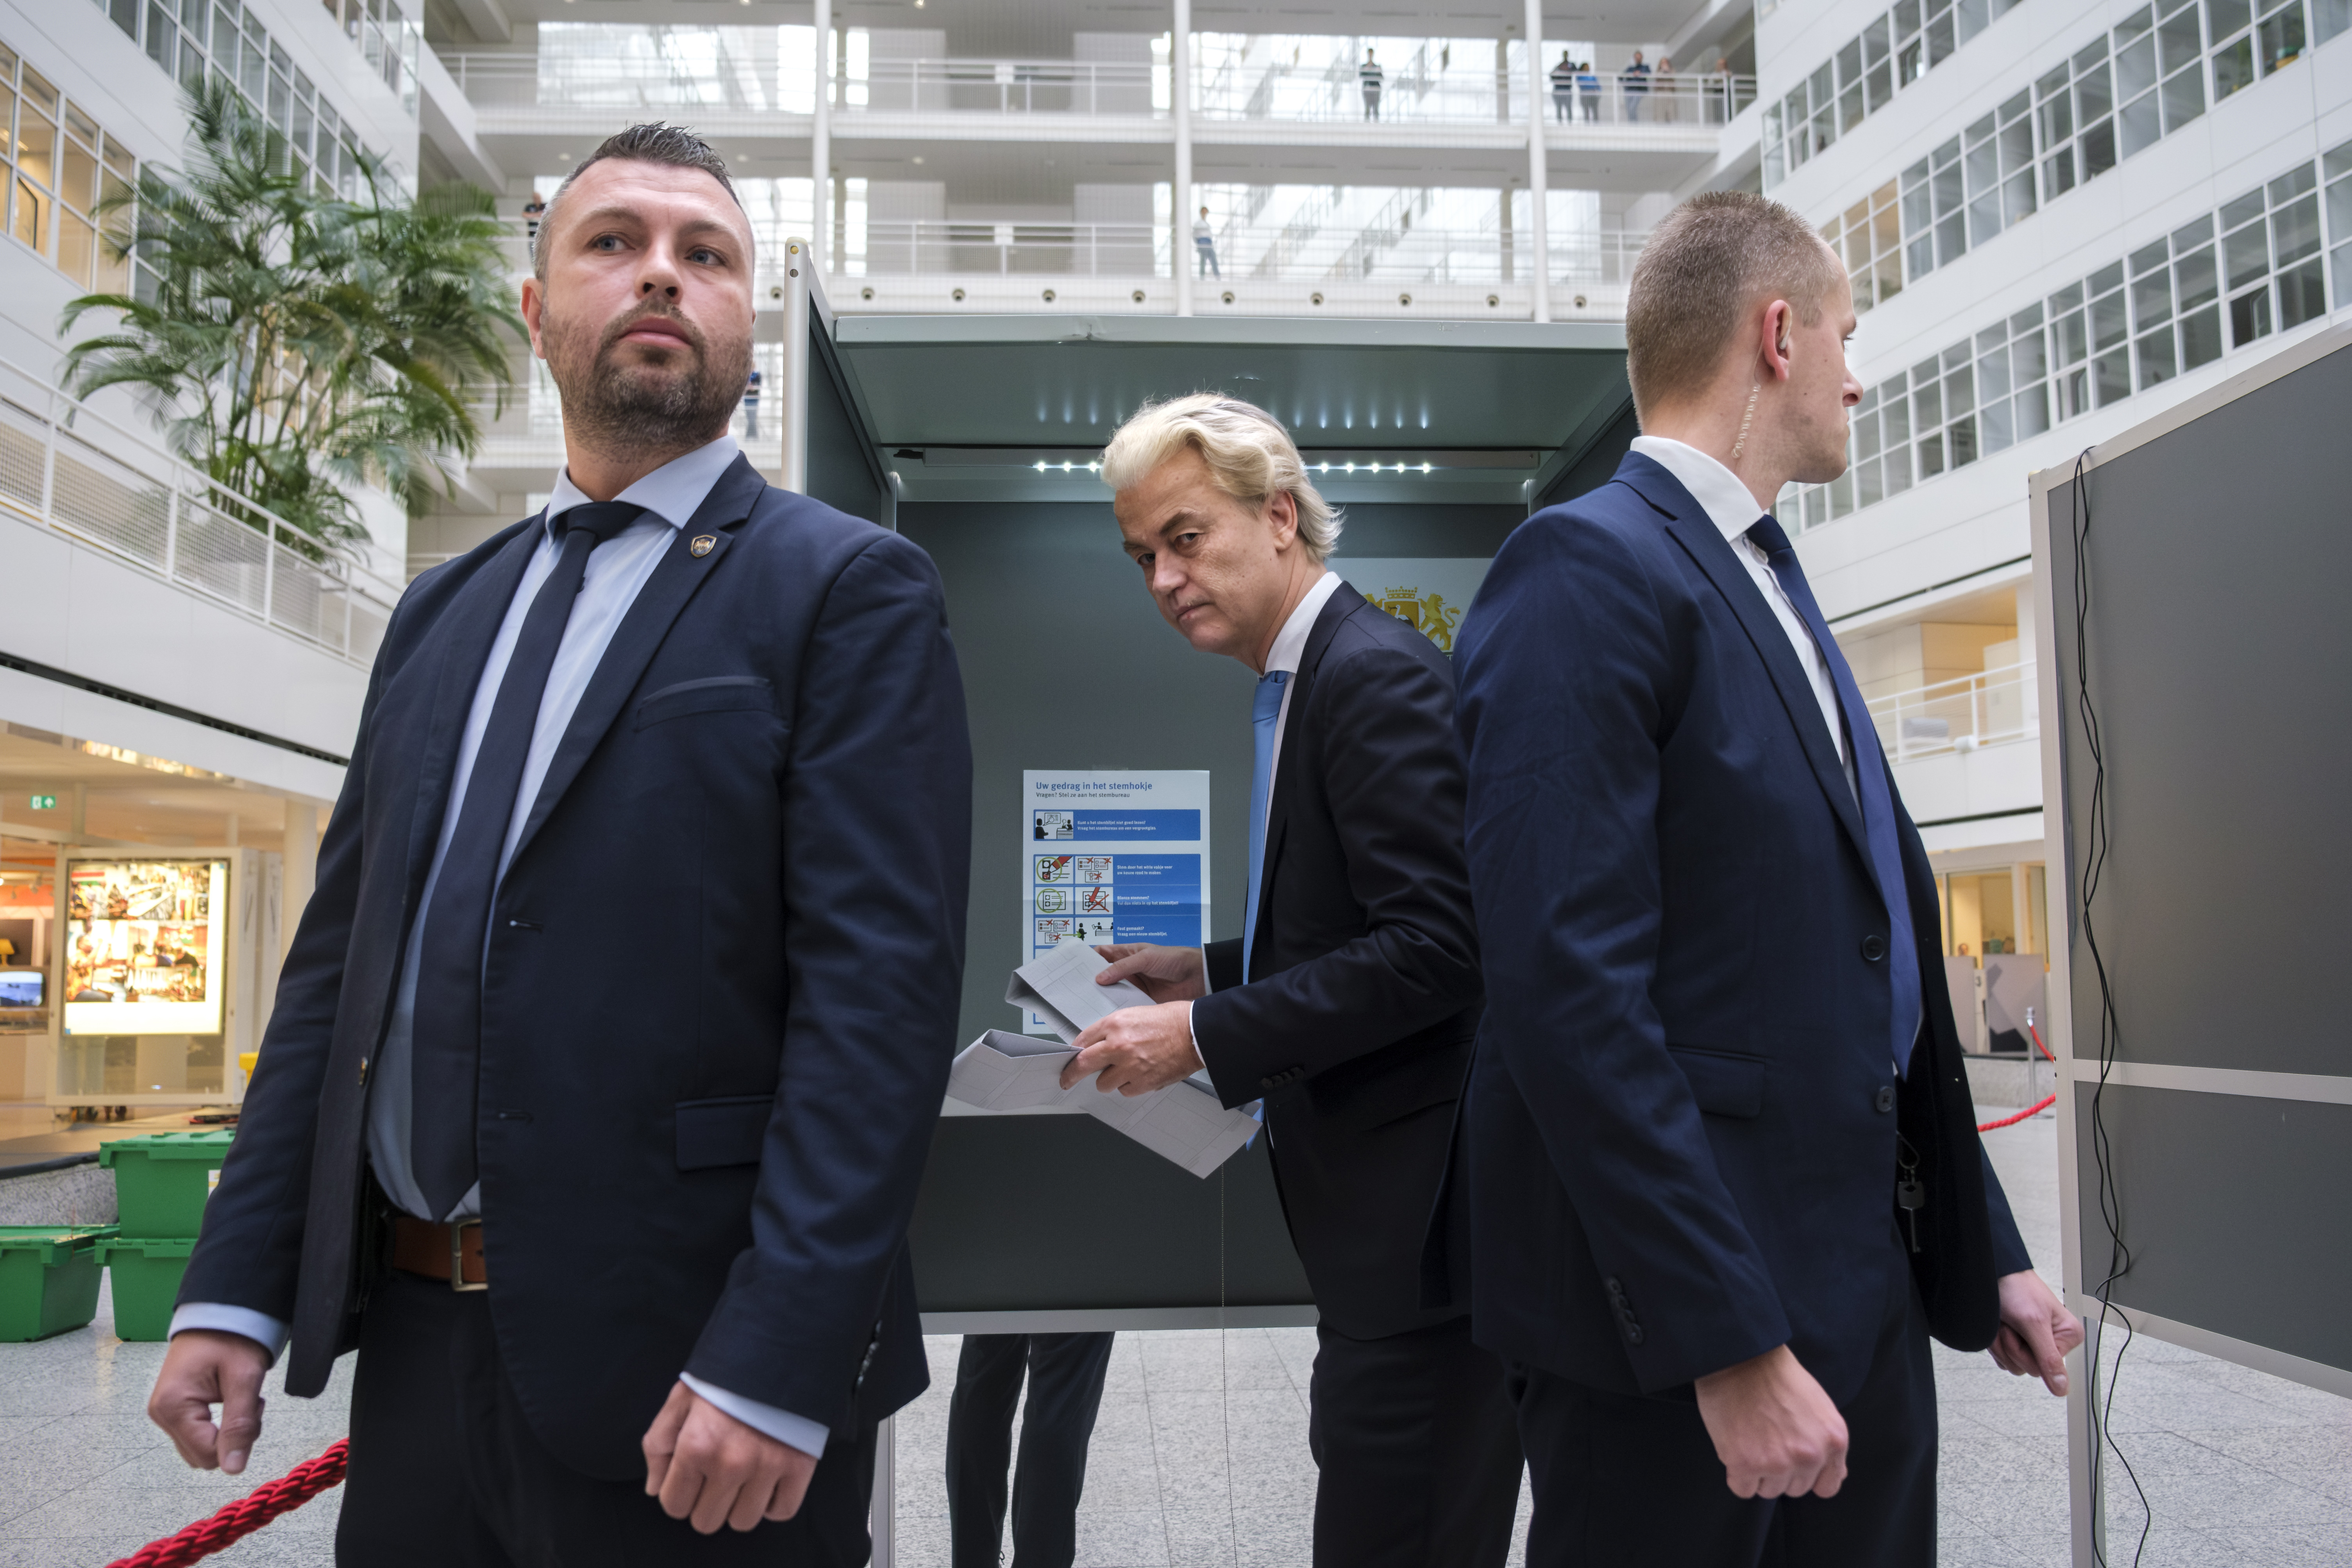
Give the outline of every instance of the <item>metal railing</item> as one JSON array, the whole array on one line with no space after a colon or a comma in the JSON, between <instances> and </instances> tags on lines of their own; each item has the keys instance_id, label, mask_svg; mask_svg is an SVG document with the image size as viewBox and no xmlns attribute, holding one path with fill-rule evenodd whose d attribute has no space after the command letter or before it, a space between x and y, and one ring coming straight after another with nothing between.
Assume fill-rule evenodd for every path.
<instances>
[{"instance_id":1,"label":"metal railing","mask_svg":"<svg viewBox=\"0 0 2352 1568\"><path fill-rule=\"evenodd\" d=\"M1353 62L1296 64L1276 60L1252 72L1245 65L1202 72L1195 93L1197 112L1210 120L1286 122L1367 122L1475 125L1512 124L1524 121L1526 84L1523 72L1463 66L1430 68L1420 62L1386 72L1376 88L1364 84Z\"/></svg>"},{"instance_id":2,"label":"metal railing","mask_svg":"<svg viewBox=\"0 0 2352 1568\"><path fill-rule=\"evenodd\" d=\"M332 553L257 503L219 484L127 426L9 362L0 360L0 508L91 545L220 605L323 647L363 668L371 664L401 588Z\"/></svg>"},{"instance_id":3,"label":"metal railing","mask_svg":"<svg viewBox=\"0 0 2352 1568\"><path fill-rule=\"evenodd\" d=\"M459 89L477 106L649 110L709 109L807 115L816 87L778 54L716 48L660 56L454 52L441 58ZM830 83L835 111L846 116L1063 114L1168 119L1171 89L1169 67L1145 61L877 58ZM1352 65L1298 66L1276 61L1255 71L1221 69L1196 79L1196 111L1206 120L1276 123L1383 123L1472 126L1524 123L1527 104L1524 75L1470 67L1402 68L1369 88ZM1724 125L1756 99L1753 76L1587 72L1568 81L1548 79L1544 111L1552 123L1703 128Z\"/></svg>"},{"instance_id":4,"label":"metal railing","mask_svg":"<svg viewBox=\"0 0 2352 1568\"><path fill-rule=\"evenodd\" d=\"M1142 62L910 58L870 60L863 76L852 76L834 84L835 103L842 113L965 114L1059 113L1167 118L1170 74L1167 67Z\"/></svg>"},{"instance_id":5,"label":"metal railing","mask_svg":"<svg viewBox=\"0 0 2352 1568\"><path fill-rule=\"evenodd\" d=\"M1886 755L1897 763L1931 755L1968 751L2038 735L2034 661L2029 660L1869 700L1867 704Z\"/></svg>"},{"instance_id":6,"label":"metal railing","mask_svg":"<svg viewBox=\"0 0 2352 1568\"><path fill-rule=\"evenodd\" d=\"M797 69L788 80L781 61L713 51L704 58L667 55L658 58L520 53L449 53L442 56L444 66L468 100L479 107L663 110L695 108L809 114L813 85Z\"/></svg>"},{"instance_id":7,"label":"metal railing","mask_svg":"<svg viewBox=\"0 0 2352 1568\"><path fill-rule=\"evenodd\" d=\"M1751 76L1682 73L1640 75L1622 73L1580 73L1571 79L1549 78L1547 111L1552 123L1634 125L1684 128L1717 127L1726 124L1756 99L1756 79Z\"/></svg>"},{"instance_id":8,"label":"metal railing","mask_svg":"<svg viewBox=\"0 0 2352 1568\"><path fill-rule=\"evenodd\" d=\"M1495 283L1526 279L1532 272L1532 240L1494 229L1466 230L1414 226L1408 218L1370 225L1228 226L1213 233L1209 263L1189 233L1182 242L1181 263L1212 282L1242 279L1289 282ZM852 247L841 268L849 276L1024 275L1151 279L1168 277L1169 230L1166 225L997 223L957 220L866 220L861 246ZM1625 283L1647 236L1611 232L1560 237L1549 247L1553 282L1602 286Z\"/></svg>"}]
</instances>

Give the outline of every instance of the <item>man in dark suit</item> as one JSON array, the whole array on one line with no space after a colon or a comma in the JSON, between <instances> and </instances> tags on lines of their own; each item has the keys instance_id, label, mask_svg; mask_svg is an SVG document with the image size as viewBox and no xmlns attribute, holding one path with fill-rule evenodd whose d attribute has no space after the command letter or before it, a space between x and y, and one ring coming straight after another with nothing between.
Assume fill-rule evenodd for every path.
<instances>
[{"instance_id":1,"label":"man in dark suit","mask_svg":"<svg viewBox=\"0 0 2352 1568\"><path fill-rule=\"evenodd\" d=\"M290 1337L289 1393L317 1394L342 1351L359 1351L337 1560L343 1564L862 1563L877 1424L927 1382L904 1237L952 1050L965 915L971 771L962 699L937 575L922 552L887 531L762 482L725 434L750 360L754 241L717 155L686 132L641 126L607 141L550 204L523 313L564 397L567 461L547 509L415 581L391 619L244 1119L191 1262L150 1413L192 1464L239 1471L259 1431L261 1374Z\"/></svg>"},{"instance_id":2,"label":"man in dark suit","mask_svg":"<svg viewBox=\"0 0 2352 1568\"><path fill-rule=\"evenodd\" d=\"M1500 1564L1507 1549L1521 1468L1498 1362L1472 1343L1464 1303L1426 1310L1419 1300L1422 1242L1447 1167L1451 1126L1475 1032L1481 984L1460 836L1463 782L1449 662L1419 631L1368 604L1324 564L1340 527L1279 423L1251 405L1204 394L1144 408L1115 437L1103 458L1125 544L1164 617L1197 648L1234 658L1258 675L1244 934L1199 949L1110 946L1103 983L1132 976L1158 1004L1118 1012L1080 1036L1066 1085L1099 1071L1101 1090L1144 1093L1205 1068L1226 1106L1262 1100L1279 1193L1320 1314L1309 1435L1320 1470L1315 1521L1315 1561L1330 1565Z\"/></svg>"},{"instance_id":3,"label":"man in dark suit","mask_svg":"<svg viewBox=\"0 0 2352 1568\"><path fill-rule=\"evenodd\" d=\"M1630 288L1628 365L1644 432L1610 485L1529 519L1499 552L1457 644L1469 782L1468 845L1488 998L1466 1109L1477 1340L1507 1358L1535 1492L1529 1563L1895 1564L1934 1561L1936 1424L1928 1334L2063 1386L2079 1326L2034 1273L1980 1147L1941 973L1935 882L1860 694L1769 509L1785 481L1829 481L1843 470L1853 382L1843 352L1855 322L1844 268L1795 214L1756 196L1719 193L1689 201L1653 234Z\"/></svg>"}]
</instances>

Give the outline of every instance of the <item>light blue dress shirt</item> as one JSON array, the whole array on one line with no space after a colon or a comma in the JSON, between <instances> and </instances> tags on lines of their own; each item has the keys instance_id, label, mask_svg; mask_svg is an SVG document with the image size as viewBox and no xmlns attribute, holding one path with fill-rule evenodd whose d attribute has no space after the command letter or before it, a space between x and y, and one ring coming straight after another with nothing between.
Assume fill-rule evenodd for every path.
<instances>
[{"instance_id":1,"label":"light blue dress shirt","mask_svg":"<svg viewBox=\"0 0 2352 1568\"><path fill-rule=\"evenodd\" d=\"M571 719L613 637L678 531L688 524L739 454L732 437L724 437L646 475L614 499L643 506L646 513L593 550L546 683L501 856L502 876ZM387 1031L376 1058L366 1131L369 1162L378 1182L397 1207L415 1217L434 1219L415 1176L412 1157L412 1033L424 925L422 917L412 927ZM562 547L551 528L543 525L539 544L515 592L478 681L456 763L451 791L419 909L429 910L442 863L458 822L470 774L516 643L532 602L555 565ZM680 1381L726 1414L804 1453L821 1458L827 1434L824 1425L740 1396L682 1373ZM218 1303L187 1303L174 1313L171 1332L204 1328L239 1333L262 1344L275 1359L289 1336L289 1325L251 1310ZM567 471L560 474L544 515L546 523L591 500L572 484ZM478 1184L441 1220L453 1221L480 1215Z\"/></svg>"}]
</instances>

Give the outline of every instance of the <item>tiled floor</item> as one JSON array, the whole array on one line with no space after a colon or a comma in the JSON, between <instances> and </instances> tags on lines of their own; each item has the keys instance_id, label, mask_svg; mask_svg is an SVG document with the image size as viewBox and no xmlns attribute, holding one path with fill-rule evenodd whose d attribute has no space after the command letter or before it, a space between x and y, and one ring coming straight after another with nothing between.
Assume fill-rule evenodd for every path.
<instances>
[{"instance_id":1,"label":"tiled floor","mask_svg":"<svg viewBox=\"0 0 2352 1568\"><path fill-rule=\"evenodd\" d=\"M1305 1568L1314 1473L1306 1450L1306 1387L1314 1339L1309 1330L1122 1336L1107 1388L1079 1523L1079 1563L1097 1568L1178 1568L1196 1564ZM92 1328L36 1345L0 1345L0 1564L97 1568L179 1527L328 1446L342 1428L347 1373L315 1403L273 1397L255 1471L238 1480L187 1471L144 1420L143 1403L163 1347L117 1342L105 1309ZM2352 1563L2352 1403L2143 1339L2129 1351L2115 1399L2116 1437L2155 1506L2146 1568L2280 1568ZM1983 1360L1937 1351L1942 1425L1942 1563L1952 1567L2068 1563L2063 1406ZM957 1341L933 1340L934 1389L900 1417L899 1563L925 1568L948 1563L940 1457ZM2055 1259L2054 1129L2044 1120L1989 1135L1988 1142L2038 1258ZM336 1499L331 1492L213 1560L224 1565L329 1563ZM2143 1515L2118 1469L2109 1490L2116 1564L2129 1564Z\"/></svg>"}]
</instances>

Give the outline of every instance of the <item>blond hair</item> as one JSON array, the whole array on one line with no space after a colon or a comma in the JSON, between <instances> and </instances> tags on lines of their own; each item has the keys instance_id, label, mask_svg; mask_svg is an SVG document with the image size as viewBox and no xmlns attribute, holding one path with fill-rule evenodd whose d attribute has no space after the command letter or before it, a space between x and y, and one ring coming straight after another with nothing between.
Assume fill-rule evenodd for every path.
<instances>
[{"instance_id":1,"label":"blond hair","mask_svg":"<svg viewBox=\"0 0 2352 1568\"><path fill-rule=\"evenodd\" d=\"M1307 479L1302 457L1286 428L1270 413L1244 401L1210 393L1144 404L1116 433L1102 453L1102 478L1115 493L1135 487L1187 447L1200 453L1219 489L1252 506L1262 505L1276 493L1289 493L1297 511L1298 534L1311 561L1320 564L1336 547L1344 521Z\"/></svg>"},{"instance_id":2,"label":"blond hair","mask_svg":"<svg viewBox=\"0 0 2352 1568\"><path fill-rule=\"evenodd\" d=\"M1714 380L1749 310L1772 298L1788 300L1806 327L1817 323L1832 292L1844 276L1843 267L1802 218L1782 205L1743 192L1705 193L1681 204L1658 225L1643 247L1630 282L1625 318L1628 373L1638 412L1700 393Z\"/></svg>"}]
</instances>

